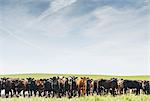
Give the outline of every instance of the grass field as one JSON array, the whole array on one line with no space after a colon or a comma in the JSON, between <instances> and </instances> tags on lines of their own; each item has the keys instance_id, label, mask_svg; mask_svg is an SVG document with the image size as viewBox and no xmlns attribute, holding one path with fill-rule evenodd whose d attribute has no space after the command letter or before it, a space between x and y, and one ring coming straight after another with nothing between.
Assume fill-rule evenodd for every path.
<instances>
[{"instance_id":1,"label":"grass field","mask_svg":"<svg viewBox=\"0 0 150 101\"><path fill-rule=\"evenodd\" d=\"M80 97L81 98L76 97L71 99L69 99L65 97L61 98L62 99L58 98L49 98L39 97L35 97L27 98L29 97L23 98L24 97L14 98L16 97L5 99L7 98L0 98L0 101L150 101L150 95L144 95L142 94L138 96L136 96L133 94L130 94L126 95L117 95L116 97L110 96L112 95L100 96L90 96L86 97L88 96ZM54 76L64 76L68 77L69 76L88 77L95 79L99 79L101 78L108 79L114 77L126 79L135 80L150 80L150 75L148 76L116 76L100 75L81 75L65 74L42 74L36 73L38 74L21 74L5 75L0 75L0 77L4 77L17 78L22 78L33 77L37 79L40 78L48 78Z\"/></svg>"},{"instance_id":2,"label":"grass field","mask_svg":"<svg viewBox=\"0 0 150 101\"><path fill-rule=\"evenodd\" d=\"M0 75L0 77L4 77L17 78L22 78L33 77L37 79L38 78L48 78L54 76L64 76L69 77L67 76L72 76L85 77L83 76L88 77L89 77L93 79L102 79L100 78L108 79L114 77L126 79L133 80L150 80L150 75L146 75L136 76L118 76L104 75L86 75L72 74L48 74L40 73L42 74L38 73L34 73L36 74L16 74L4 75Z\"/></svg>"},{"instance_id":3,"label":"grass field","mask_svg":"<svg viewBox=\"0 0 150 101\"><path fill-rule=\"evenodd\" d=\"M52 98L36 97L32 97L30 98L27 97L23 98L25 97L14 98L16 97L10 98L5 99L7 98L0 98L0 101L150 101L150 96L148 95L142 95L136 96L131 94L129 95L119 95L115 97L111 96L112 95L102 96L88 96L88 97L86 96L78 98L78 97L73 98L69 99L65 97L61 98Z\"/></svg>"}]
</instances>

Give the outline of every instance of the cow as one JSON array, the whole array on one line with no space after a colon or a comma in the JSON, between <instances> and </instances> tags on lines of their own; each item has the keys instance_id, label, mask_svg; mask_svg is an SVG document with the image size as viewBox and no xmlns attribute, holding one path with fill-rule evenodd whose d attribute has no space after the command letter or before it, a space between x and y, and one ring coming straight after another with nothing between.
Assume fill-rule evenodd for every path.
<instances>
[{"instance_id":1,"label":"cow","mask_svg":"<svg viewBox=\"0 0 150 101\"><path fill-rule=\"evenodd\" d=\"M61 95L59 96L63 96L66 95L65 85L66 79L64 76L59 76L58 78L59 88L59 92Z\"/></svg>"},{"instance_id":2,"label":"cow","mask_svg":"<svg viewBox=\"0 0 150 101\"><path fill-rule=\"evenodd\" d=\"M52 79L51 78L49 79L45 79L44 82L44 96L47 96L47 94L49 98L52 91Z\"/></svg>"},{"instance_id":3,"label":"cow","mask_svg":"<svg viewBox=\"0 0 150 101\"><path fill-rule=\"evenodd\" d=\"M143 90L145 94L150 94L150 81L143 81L142 86Z\"/></svg>"},{"instance_id":4,"label":"cow","mask_svg":"<svg viewBox=\"0 0 150 101\"><path fill-rule=\"evenodd\" d=\"M71 81L70 83L71 79L69 76L68 78L66 78L64 86L65 86L65 95L67 92L67 95L70 99L71 97Z\"/></svg>"},{"instance_id":5,"label":"cow","mask_svg":"<svg viewBox=\"0 0 150 101\"><path fill-rule=\"evenodd\" d=\"M109 80L102 79L98 81L98 91L100 94L105 93L109 94L108 93L110 92L114 97L116 95L115 91L118 87L117 83L117 79L116 78L112 78Z\"/></svg>"},{"instance_id":6,"label":"cow","mask_svg":"<svg viewBox=\"0 0 150 101\"><path fill-rule=\"evenodd\" d=\"M76 79L79 77L72 76L68 76L70 77L66 78L65 87L66 92L69 98L71 98L73 95L75 97L77 94L77 88Z\"/></svg>"},{"instance_id":7,"label":"cow","mask_svg":"<svg viewBox=\"0 0 150 101\"><path fill-rule=\"evenodd\" d=\"M13 97L12 86L12 80L9 78L5 78L3 81L3 86L5 91L5 95L7 99L9 97L9 93L11 93L11 97Z\"/></svg>"},{"instance_id":8,"label":"cow","mask_svg":"<svg viewBox=\"0 0 150 101\"><path fill-rule=\"evenodd\" d=\"M117 93L120 94L118 95L123 94L123 89L124 87L123 82L124 80L123 79L119 79L117 82L118 86Z\"/></svg>"},{"instance_id":9,"label":"cow","mask_svg":"<svg viewBox=\"0 0 150 101\"><path fill-rule=\"evenodd\" d=\"M52 79L51 77L52 81L52 93L53 91L52 96L53 98L55 94L56 96L57 94L57 97L61 98L60 94L60 90L59 86L60 88L59 83L58 81L59 77L54 76Z\"/></svg>"},{"instance_id":10,"label":"cow","mask_svg":"<svg viewBox=\"0 0 150 101\"><path fill-rule=\"evenodd\" d=\"M44 79L37 79L35 82L37 88L38 96L41 97L42 95L41 94L44 90Z\"/></svg>"},{"instance_id":11,"label":"cow","mask_svg":"<svg viewBox=\"0 0 150 101\"><path fill-rule=\"evenodd\" d=\"M1 96L1 92L4 88L3 82L3 78L0 78L0 98Z\"/></svg>"},{"instance_id":12,"label":"cow","mask_svg":"<svg viewBox=\"0 0 150 101\"><path fill-rule=\"evenodd\" d=\"M36 96L37 87L35 81L37 81L33 78L26 78L28 83L27 82L28 91L28 95L29 97L32 96L33 92L34 92L34 96Z\"/></svg>"},{"instance_id":13,"label":"cow","mask_svg":"<svg viewBox=\"0 0 150 101\"><path fill-rule=\"evenodd\" d=\"M85 95L86 93L86 85L87 81L86 83L87 79L88 78L84 77L82 79L82 77L78 79L77 79L76 83L77 83L78 90L78 94L79 98L81 95Z\"/></svg>"},{"instance_id":14,"label":"cow","mask_svg":"<svg viewBox=\"0 0 150 101\"><path fill-rule=\"evenodd\" d=\"M21 87L23 91L23 95L25 98L25 92L28 91L28 95L29 95L29 91L28 80L26 79L22 79L21 82L20 87Z\"/></svg>"},{"instance_id":15,"label":"cow","mask_svg":"<svg viewBox=\"0 0 150 101\"><path fill-rule=\"evenodd\" d=\"M136 95L140 94L140 90L142 87L142 83L136 80L124 80L123 83L124 88L124 92L126 95L126 91L129 89L136 89Z\"/></svg>"},{"instance_id":16,"label":"cow","mask_svg":"<svg viewBox=\"0 0 150 101\"><path fill-rule=\"evenodd\" d=\"M19 97L20 93L22 90L21 80L18 78L15 78L11 79L11 88L13 91L13 95L16 95L14 96Z\"/></svg>"},{"instance_id":17,"label":"cow","mask_svg":"<svg viewBox=\"0 0 150 101\"><path fill-rule=\"evenodd\" d=\"M97 96L98 94L98 80L93 80L92 83L92 87L93 91L92 92L92 96L96 91Z\"/></svg>"},{"instance_id":18,"label":"cow","mask_svg":"<svg viewBox=\"0 0 150 101\"><path fill-rule=\"evenodd\" d=\"M91 95L91 90L93 85L92 84L92 79L87 78L86 83L86 91L87 97L90 93Z\"/></svg>"}]
</instances>

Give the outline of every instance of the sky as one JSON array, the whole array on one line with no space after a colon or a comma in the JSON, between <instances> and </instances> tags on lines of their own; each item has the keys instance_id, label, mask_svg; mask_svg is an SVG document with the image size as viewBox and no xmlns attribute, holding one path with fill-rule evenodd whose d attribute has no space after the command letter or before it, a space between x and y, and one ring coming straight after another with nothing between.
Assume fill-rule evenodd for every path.
<instances>
[{"instance_id":1,"label":"sky","mask_svg":"<svg viewBox=\"0 0 150 101\"><path fill-rule=\"evenodd\" d=\"M149 26L150 17L149 12L150 4L149 0L0 0L0 74L30 73L56 73L67 74L93 74L116 75L150 75L150 55L148 54L150 51L150 36L148 35L150 31Z\"/></svg>"}]
</instances>

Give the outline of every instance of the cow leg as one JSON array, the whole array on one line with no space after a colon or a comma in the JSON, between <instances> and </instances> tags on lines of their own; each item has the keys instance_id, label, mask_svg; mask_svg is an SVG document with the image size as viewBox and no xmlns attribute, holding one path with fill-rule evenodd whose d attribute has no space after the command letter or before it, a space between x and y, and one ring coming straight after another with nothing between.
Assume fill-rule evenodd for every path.
<instances>
[{"instance_id":1,"label":"cow leg","mask_svg":"<svg viewBox=\"0 0 150 101\"><path fill-rule=\"evenodd\" d=\"M73 97L76 97L77 96L77 92L73 91L70 93L73 93L69 96Z\"/></svg>"},{"instance_id":2,"label":"cow leg","mask_svg":"<svg viewBox=\"0 0 150 101\"><path fill-rule=\"evenodd\" d=\"M101 95L101 91L99 87L97 90L97 95Z\"/></svg>"},{"instance_id":3,"label":"cow leg","mask_svg":"<svg viewBox=\"0 0 150 101\"><path fill-rule=\"evenodd\" d=\"M58 90L58 97L61 98L60 92Z\"/></svg>"},{"instance_id":4,"label":"cow leg","mask_svg":"<svg viewBox=\"0 0 150 101\"><path fill-rule=\"evenodd\" d=\"M76 95L75 90L70 90L72 91L68 91L70 92L70 96L74 96L75 98Z\"/></svg>"},{"instance_id":5,"label":"cow leg","mask_svg":"<svg viewBox=\"0 0 150 101\"><path fill-rule=\"evenodd\" d=\"M38 96L41 97L41 91L39 89L38 94L39 92Z\"/></svg>"},{"instance_id":6,"label":"cow leg","mask_svg":"<svg viewBox=\"0 0 150 101\"><path fill-rule=\"evenodd\" d=\"M13 95L16 95L16 90L13 90Z\"/></svg>"},{"instance_id":7,"label":"cow leg","mask_svg":"<svg viewBox=\"0 0 150 101\"><path fill-rule=\"evenodd\" d=\"M140 87L139 89L139 96L140 94Z\"/></svg>"},{"instance_id":8,"label":"cow leg","mask_svg":"<svg viewBox=\"0 0 150 101\"><path fill-rule=\"evenodd\" d=\"M7 90L5 90L5 97L8 98L9 96L9 91Z\"/></svg>"},{"instance_id":9,"label":"cow leg","mask_svg":"<svg viewBox=\"0 0 150 101\"><path fill-rule=\"evenodd\" d=\"M115 96L115 88L112 88L112 95Z\"/></svg>"},{"instance_id":10,"label":"cow leg","mask_svg":"<svg viewBox=\"0 0 150 101\"><path fill-rule=\"evenodd\" d=\"M0 98L1 96L1 89L0 91Z\"/></svg>"},{"instance_id":11,"label":"cow leg","mask_svg":"<svg viewBox=\"0 0 150 101\"><path fill-rule=\"evenodd\" d=\"M60 89L61 96L64 96L64 92L63 87L61 91Z\"/></svg>"},{"instance_id":12,"label":"cow leg","mask_svg":"<svg viewBox=\"0 0 150 101\"><path fill-rule=\"evenodd\" d=\"M93 88L92 95L94 94L94 90Z\"/></svg>"},{"instance_id":13,"label":"cow leg","mask_svg":"<svg viewBox=\"0 0 150 101\"><path fill-rule=\"evenodd\" d=\"M52 97L54 97L54 90L52 93Z\"/></svg>"},{"instance_id":14,"label":"cow leg","mask_svg":"<svg viewBox=\"0 0 150 101\"><path fill-rule=\"evenodd\" d=\"M89 95L89 90L88 87L85 91L87 96Z\"/></svg>"},{"instance_id":15,"label":"cow leg","mask_svg":"<svg viewBox=\"0 0 150 101\"><path fill-rule=\"evenodd\" d=\"M136 90L136 95L138 95L138 87Z\"/></svg>"},{"instance_id":16,"label":"cow leg","mask_svg":"<svg viewBox=\"0 0 150 101\"><path fill-rule=\"evenodd\" d=\"M28 97L30 97L30 90L28 90Z\"/></svg>"},{"instance_id":17,"label":"cow leg","mask_svg":"<svg viewBox=\"0 0 150 101\"><path fill-rule=\"evenodd\" d=\"M107 89L106 93L108 94L109 93L109 89Z\"/></svg>"},{"instance_id":18,"label":"cow leg","mask_svg":"<svg viewBox=\"0 0 150 101\"><path fill-rule=\"evenodd\" d=\"M73 90L68 90L67 93L68 96L73 96L74 94L73 95Z\"/></svg>"},{"instance_id":19,"label":"cow leg","mask_svg":"<svg viewBox=\"0 0 150 101\"><path fill-rule=\"evenodd\" d=\"M51 93L51 91L48 91L48 97L50 97Z\"/></svg>"},{"instance_id":20,"label":"cow leg","mask_svg":"<svg viewBox=\"0 0 150 101\"><path fill-rule=\"evenodd\" d=\"M73 94L72 93L71 91L67 91L67 94L68 98L71 98Z\"/></svg>"},{"instance_id":21,"label":"cow leg","mask_svg":"<svg viewBox=\"0 0 150 101\"><path fill-rule=\"evenodd\" d=\"M99 95L98 88L96 90L96 94ZM93 93L94 93L94 92L93 91Z\"/></svg>"},{"instance_id":22,"label":"cow leg","mask_svg":"<svg viewBox=\"0 0 150 101\"><path fill-rule=\"evenodd\" d=\"M123 88L121 88L120 93L121 94L123 94Z\"/></svg>"},{"instance_id":23,"label":"cow leg","mask_svg":"<svg viewBox=\"0 0 150 101\"><path fill-rule=\"evenodd\" d=\"M32 96L32 90L30 90L29 93L29 97Z\"/></svg>"},{"instance_id":24,"label":"cow leg","mask_svg":"<svg viewBox=\"0 0 150 101\"><path fill-rule=\"evenodd\" d=\"M18 90L18 98L21 94L21 90Z\"/></svg>"},{"instance_id":25,"label":"cow leg","mask_svg":"<svg viewBox=\"0 0 150 101\"><path fill-rule=\"evenodd\" d=\"M68 90L70 91L66 91L68 92L68 96L72 96L71 97L75 95L74 90Z\"/></svg>"},{"instance_id":26,"label":"cow leg","mask_svg":"<svg viewBox=\"0 0 150 101\"><path fill-rule=\"evenodd\" d=\"M34 96L36 96L36 90L34 90Z\"/></svg>"},{"instance_id":27,"label":"cow leg","mask_svg":"<svg viewBox=\"0 0 150 101\"><path fill-rule=\"evenodd\" d=\"M25 98L25 90L23 90L23 95Z\"/></svg>"},{"instance_id":28,"label":"cow leg","mask_svg":"<svg viewBox=\"0 0 150 101\"><path fill-rule=\"evenodd\" d=\"M47 94L46 95L47 91L45 89L44 91L44 95L42 96L46 96Z\"/></svg>"},{"instance_id":29,"label":"cow leg","mask_svg":"<svg viewBox=\"0 0 150 101\"><path fill-rule=\"evenodd\" d=\"M124 92L126 95L127 91L127 88L124 88Z\"/></svg>"},{"instance_id":30,"label":"cow leg","mask_svg":"<svg viewBox=\"0 0 150 101\"><path fill-rule=\"evenodd\" d=\"M81 93L80 88L78 91L78 97L80 97Z\"/></svg>"},{"instance_id":31,"label":"cow leg","mask_svg":"<svg viewBox=\"0 0 150 101\"><path fill-rule=\"evenodd\" d=\"M138 88L137 91L137 95L141 94L140 93L140 88Z\"/></svg>"},{"instance_id":32,"label":"cow leg","mask_svg":"<svg viewBox=\"0 0 150 101\"><path fill-rule=\"evenodd\" d=\"M10 91L11 95L11 97L13 97L13 93L11 89Z\"/></svg>"}]
</instances>

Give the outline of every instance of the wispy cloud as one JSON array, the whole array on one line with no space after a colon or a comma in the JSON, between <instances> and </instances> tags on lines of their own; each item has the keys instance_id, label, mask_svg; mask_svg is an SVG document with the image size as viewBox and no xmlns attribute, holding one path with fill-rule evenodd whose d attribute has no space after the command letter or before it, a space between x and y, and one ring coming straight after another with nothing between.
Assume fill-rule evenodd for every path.
<instances>
[{"instance_id":1,"label":"wispy cloud","mask_svg":"<svg viewBox=\"0 0 150 101\"><path fill-rule=\"evenodd\" d=\"M6 32L7 34L8 32L8 36L2 40L5 41L8 37L9 39L9 36L13 37L18 40L19 40L24 43L32 47L39 49L41 49L41 47L40 47L36 45L35 45L29 41L24 39L21 37L17 35L8 29L5 28L0 26L0 29Z\"/></svg>"},{"instance_id":2,"label":"wispy cloud","mask_svg":"<svg viewBox=\"0 0 150 101\"><path fill-rule=\"evenodd\" d=\"M86 73L109 74L127 75L146 74L150 73L147 59L148 49L148 16L149 18L148 10L149 8L145 0L137 0L133 2L129 0L120 1L116 0L113 2L110 0L94 0L90 1L86 0L53 0L49 2L49 6L37 14L30 14L33 8L23 5L17 7L15 6L13 10L8 6L2 11L1 20L0 30L2 30L0 35L3 35L4 31L10 35L9 37L5 36L0 39L8 39L3 41L2 50L0 50L3 63L1 64L0 68L5 67L10 71L19 72L46 72L59 73L60 70L62 74L63 73L79 73L78 69L80 69L80 73ZM41 6L34 6L34 10L37 7L42 8ZM14 71L13 68L17 68L18 71ZM41 49L41 51L37 50Z\"/></svg>"},{"instance_id":3,"label":"wispy cloud","mask_svg":"<svg viewBox=\"0 0 150 101\"><path fill-rule=\"evenodd\" d=\"M69 6L77 1L78 0L53 0L50 4L48 9L43 12L40 16L37 17L39 18L37 18L32 22L31 23L28 27L33 26L33 25L38 23L39 22L43 20L47 17L51 16L61 10Z\"/></svg>"}]
</instances>

